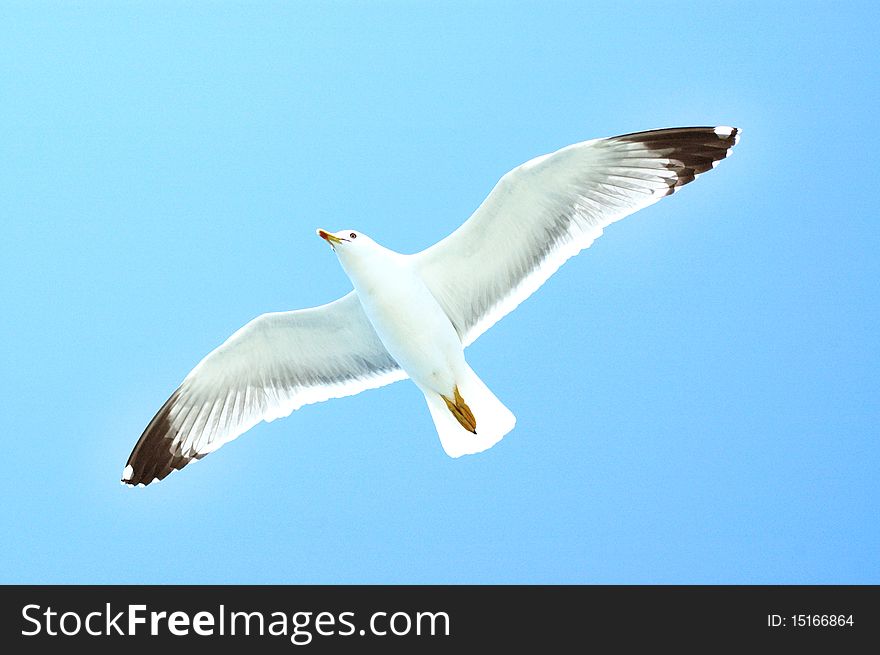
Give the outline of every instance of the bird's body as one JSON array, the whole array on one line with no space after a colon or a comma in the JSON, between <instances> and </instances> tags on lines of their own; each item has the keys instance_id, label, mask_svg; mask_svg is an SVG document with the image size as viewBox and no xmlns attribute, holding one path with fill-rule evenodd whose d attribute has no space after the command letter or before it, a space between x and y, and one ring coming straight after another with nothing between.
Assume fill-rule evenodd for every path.
<instances>
[{"instance_id":1,"label":"bird's body","mask_svg":"<svg viewBox=\"0 0 880 655\"><path fill-rule=\"evenodd\" d=\"M456 378L462 374L465 366L462 344L451 322L406 256L372 243L367 256L351 259L340 252L340 261L356 292L367 317L388 352L413 382L423 391L428 390L451 396Z\"/></svg>"},{"instance_id":2,"label":"bird's body","mask_svg":"<svg viewBox=\"0 0 880 655\"><path fill-rule=\"evenodd\" d=\"M409 377L423 393L445 452L453 457L480 452L495 444L514 427L515 418L466 363L463 349L535 291L569 258L590 245L606 226L671 194L724 159L739 139L736 127L692 127L655 130L581 142L529 161L504 175L473 216L451 235L419 253L406 255L394 252L356 231L318 232L333 248L354 289L344 297L320 307L262 315L247 324L197 364L150 422L133 449L121 478L128 485L147 484L208 454L260 422L286 416L305 404L350 395Z\"/></svg>"},{"instance_id":3,"label":"bird's body","mask_svg":"<svg viewBox=\"0 0 880 655\"><path fill-rule=\"evenodd\" d=\"M318 234L332 243L342 266L351 281L366 316L386 350L424 395L444 449L452 457L479 452L498 442L514 425L515 417L483 384L466 362L462 342L451 321L422 278L416 258L389 250L360 233L344 230L334 235L319 229Z\"/></svg>"}]
</instances>

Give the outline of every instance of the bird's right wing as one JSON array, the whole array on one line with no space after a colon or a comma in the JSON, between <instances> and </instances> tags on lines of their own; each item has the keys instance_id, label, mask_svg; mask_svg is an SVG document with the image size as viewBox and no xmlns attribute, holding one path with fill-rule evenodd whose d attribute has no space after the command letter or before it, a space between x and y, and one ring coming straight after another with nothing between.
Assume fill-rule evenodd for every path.
<instances>
[{"instance_id":1,"label":"bird's right wing","mask_svg":"<svg viewBox=\"0 0 880 655\"><path fill-rule=\"evenodd\" d=\"M319 307L295 311L264 314L247 324L206 357L192 370L151 421L132 450L121 480L128 485L148 484L215 450L248 430L262 420L269 421L286 416L303 405L354 394L404 379L406 375L383 346L364 313L356 293L352 292L340 299Z\"/></svg>"}]
</instances>

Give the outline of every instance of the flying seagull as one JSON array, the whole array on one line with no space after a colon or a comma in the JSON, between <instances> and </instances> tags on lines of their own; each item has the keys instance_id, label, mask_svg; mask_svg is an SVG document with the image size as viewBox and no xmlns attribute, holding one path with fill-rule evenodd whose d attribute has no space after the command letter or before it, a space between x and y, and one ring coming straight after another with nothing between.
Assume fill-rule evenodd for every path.
<instances>
[{"instance_id":1,"label":"flying seagull","mask_svg":"<svg viewBox=\"0 0 880 655\"><path fill-rule=\"evenodd\" d=\"M261 422L284 417L304 405L351 395L410 377L424 395L443 448L451 458L481 452L494 445L515 426L515 418L466 363L463 350L542 285L568 259L592 244L606 226L671 194L727 157L738 140L738 128L724 126L661 129L581 142L528 161L504 175L473 215L450 235L420 253L404 255L385 248L360 231L348 229L332 233L319 228L318 235L330 244L354 289L342 298L315 308L260 315L205 357L187 376L153 418L137 442L122 473L123 484L146 485L208 454Z\"/></svg>"}]
</instances>

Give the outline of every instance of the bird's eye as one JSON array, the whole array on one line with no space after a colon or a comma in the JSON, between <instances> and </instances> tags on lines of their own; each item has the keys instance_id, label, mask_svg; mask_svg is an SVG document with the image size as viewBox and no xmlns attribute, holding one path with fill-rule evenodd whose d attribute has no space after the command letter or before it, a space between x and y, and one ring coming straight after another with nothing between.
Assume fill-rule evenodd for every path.
<instances>
[{"instance_id":1,"label":"bird's eye","mask_svg":"<svg viewBox=\"0 0 880 655\"><path fill-rule=\"evenodd\" d=\"M351 239L355 239L357 237L356 233L353 232L349 234Z\"/></svg>"}]
</instances>

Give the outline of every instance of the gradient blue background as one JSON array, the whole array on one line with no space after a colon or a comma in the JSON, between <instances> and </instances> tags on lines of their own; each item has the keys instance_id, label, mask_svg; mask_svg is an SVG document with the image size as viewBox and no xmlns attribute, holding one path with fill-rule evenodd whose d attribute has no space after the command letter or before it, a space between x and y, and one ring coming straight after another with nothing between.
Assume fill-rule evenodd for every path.
<instances>
[{"instance_id":1,"label":"gradient blue background","mask_svg":"<svg viewBox=\"0 0 880 655\"><path fill-rule=\"evenodd\" d=\"M378 4L5 2L0 7L0 278L2 475L0 479L0 583L880 583L878 264L878 11L876 3L619 4ZM302 409L287 419L259 426L208 458L146 489L128 489L117 482L126 457L149 419L194 363L259 313L318 305L348 291L348 281L314 228L359 228L398 251L418 251L459 226L505 171L534 156L586 139L661 126L737 124L744 135L733 157L677 195L618 224L467 351L470 363L519 418L515 432L486 454L454 461L443 454L420 393L409 382Z\"/></svg>"}]
</instances>

